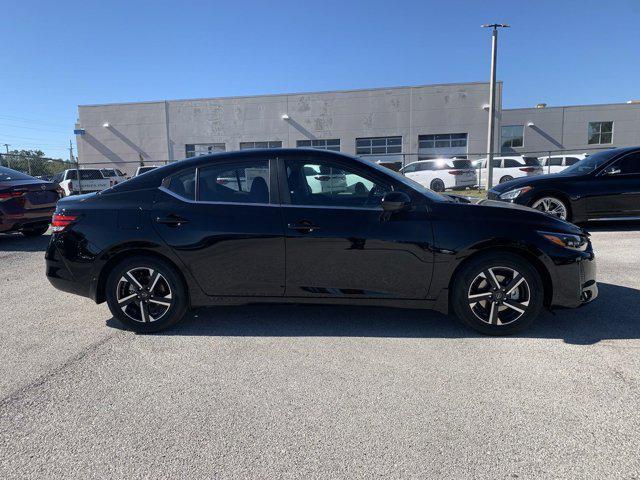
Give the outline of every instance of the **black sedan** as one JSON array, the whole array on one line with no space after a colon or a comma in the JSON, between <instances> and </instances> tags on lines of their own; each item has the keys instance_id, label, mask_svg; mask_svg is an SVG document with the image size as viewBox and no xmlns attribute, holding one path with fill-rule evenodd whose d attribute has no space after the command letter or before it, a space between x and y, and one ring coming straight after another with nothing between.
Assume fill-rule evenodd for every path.
<instances>
[{"instance_id":1,"label":"black sedan","mask_svg":"<svg viewBox=\"0 0 640 480\"><path fill-rule=\"evenodd\" d=\"M586 158L557 174L516 179L493 187L488 194L488 199L501 200L528 206L576 223L581 223L591 220L604 220L640 218L640 146L607 150L600 152Z\"/></svg>"},{"instance_id":2,"label":"black sedan","mask_svg":"<svg viewBox=\"0 0 640 480\"><path fill-rule=\"evenodd\" d=\"M6 233L18 231L27 236L38 236L43 234L48 230L50 221L59 197L56 183L40 180L20 172L0 166L0 233Z\"/></svg>"},{"instance_id":3,"label":"black sedan","mask_svg":"<svg viewBox=\"0 0 640 480\"><path fill-rule=\"evenodd\" d=\"M53 221L54 231L46 254L47 276L56 288L108 303L114 317L138 332L152 332L175 325L189 308L208 305L278 302L375 305L452 311L466 324L486 334L507 334L519 331L533 322L543 306L577 307L597 297L594 256L588 234L572 224L525 207L488 201L479 206L451 196L439 195L397 173L373 163L340 153L301 149L279 149L223 153L176 162L117 185L103 192L64 198L59 202Z\"/></svg>"}]
</instances>

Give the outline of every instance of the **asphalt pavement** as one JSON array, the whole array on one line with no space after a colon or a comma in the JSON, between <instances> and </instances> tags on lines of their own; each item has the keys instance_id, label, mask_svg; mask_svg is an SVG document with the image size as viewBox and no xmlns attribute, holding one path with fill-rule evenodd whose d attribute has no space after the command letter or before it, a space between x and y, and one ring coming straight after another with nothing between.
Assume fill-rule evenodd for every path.
<instances>
[{"instance_id":1,"label":"asphalt pavement","mask_svg":"<svg viewBox=\"0 0 640 480\"><path fill-rule=\"evenodd\" d=\"M445 315L423 311L357 307L273 306L220 307L198 310L175 329L159 335L135 335L112 318L106 306L55 290L44 277L44 249L49 238L30 239L0 235L0 478L318 478L640 478L640 224L605 224L591 227L598 261L599 299L583 308L545 313L531 329L518 337L496 338L479 336Z\"/></svg>"}]
</instances>

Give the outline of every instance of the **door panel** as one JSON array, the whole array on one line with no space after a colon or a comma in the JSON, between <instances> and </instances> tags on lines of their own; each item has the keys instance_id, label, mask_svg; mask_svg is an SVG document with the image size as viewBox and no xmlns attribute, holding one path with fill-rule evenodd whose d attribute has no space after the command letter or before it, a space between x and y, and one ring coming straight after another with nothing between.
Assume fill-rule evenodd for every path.
<instances>
[{"instance_id":1,"label":"door panel","mask_svg":"<svg viewBox=\"0 0 640 480\"><path fill-rule=\"evenodd\" d=\"M302 162L287 161L286 175L293 204L281 206L286 229L286 296L377 297L418 299L427 297L433 267L432 230L424 205L417 207L415 211L399 213L387 219L383 217L376 191L393 187L381 183L374 177L367 176L366 172L353 170L351 165L331 165L337 169L343 171L347 179L347 189L342 192L332 191L330 196L311 188L301 194L300 183L307 184L296 173L309 164ZM362 205L358 206L356 187L350 190L357 183ZM324 160L313 160L320 163Z\"/></svg>"},{"instance_id":2,"label":"door panel","mask_svg":"<svg viewBox=\"0 0 640 480\"><path fill-rule=\"evenodd\" d=\"M152 213L152 221L159 234L176 253L195 277L206 294L214 296L280 296L284 294L285 245L280 206L270 203L202 202L185 199L170 190L168 184L157 194ZM175 189L186 192L187 197L193 189L198 191L198 198L217 198L223 197L264 200L269 183L265 177L264 169L246 168L246 175L230 174L226 171L203 174L197 189L190 184Z\"/></svg>"},{"instance_id":3,"label":"door panel","mask_svg":"<svg viewBox=\"0 0 640 480\"><path fill-rule=\"evenodd\" d=\"M632 153L608 166L598 175L593 180L594 186L587 203L588 214L591 218L614 217L628 217L640 215L640 153ZM615 173L608 175L605 171L613 169Z\"/></svg>"}]
</instances>

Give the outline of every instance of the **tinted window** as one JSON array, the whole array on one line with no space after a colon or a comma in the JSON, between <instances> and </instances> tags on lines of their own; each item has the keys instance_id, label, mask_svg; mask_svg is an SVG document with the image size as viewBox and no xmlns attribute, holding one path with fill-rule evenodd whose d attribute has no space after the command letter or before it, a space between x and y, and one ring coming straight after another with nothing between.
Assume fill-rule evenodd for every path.
<instances>
[{"instance_id":1,"label":"tinted window","mask_svg":"<svg viewBox=\"0 0 640 480\"><path fill-rule=\"evenodd\" d=\"M620 152L613 150L609 150L607 151L599 152L584 159L576 163L563 171L563 173L572 174L579 174L588 173L594 171Z\"/></svg>"},{"instance_id":2,"label":"tinted window","mask_svg":"<svg viewBox=\"0 0 640 480\"><path fill-rule=\"evenodd\" d=\"M198 201L241 203L269 203L269 169L267 160L255 160L235 164L213 165L199 169L198 192Z\"/></svg>"},{"instance_id":3,"label":"tinted window","mask_svg":"<svg viewBox=\"0 0 640 480\"><path fill-rule=\"evenodd\" d=\"M552 166L562 166L562 157L553 157L549 159L549 164Z\"/></svg>"},{"instance_id":4,"label":"tinted window","mask_svg":"<svg viewBox=\"0 0 640 480\"><path fill-rule=\"evenodd\" d=\"M537 157L523 157L523 159L525 163L525 165L530 166L539 166L541 165Z\"/></svg>"},{"instance_id":5,"label":"tinted window","mask_svg":"<svg viewBox=\"0 0 640 480\"><path fill-rule=\"evenodd\" d=\"M17 171L7 168L0 166L0 181L26 180L33 180L33 178L27 175Z\"/></svg>"},{"instance_id":6,"label":"tinted window","mask_svg":"<svg viewBox=\"0 0 640 480\"><path fill-rule=\"evenodd\" d=\"M418 164L411 164L413 165L409 165L403 169L403 173L409 173L414 172L417 170L418 166Z\"/></svg>"},{"instance_id":7,"label":"tinted window","mask_svg":"<svg viewBox=\"0 0 640 480\"><path fill-rule=\"evenodd\" d=\"M367 173L325 161L316 161L294 160L286 160L288 182L292 203L298 205L314 205L360 207L373 207L379 205L382 197L385 193L392 190L391 186L371 176ZM308 175L312 171L320 173L313 175Z\"/></svg>"},{"instance_id":8,"label":"tinted window","mask_svg":"<svg viewBox=\"0 0 640 480\"><path fill-rule=\"evenodd\" d=\"M457 169L469 169L473 168L470 160L453 160L453 166Z\"/></svg>"},{"instance_id":9,"label":"tinted window","mask_svg":"<svg viewBox=\"0 0 640 480\"><path fill-rule=\"evenodd\" d=\"M102 173L104 176L109 177L116 176L116 174L115 170L111 169L104 169L103 168Z\"/></svg>"},{"instance_id":10,"label":"tinted window","mask_svg":"<svg viewBox=\"0 0 640 480\"><path fill-rule=\"evenodd\" d=\"M95 170L81 169L79 171L81 180L94 180L101 179L99 180L105 179L100 171L101 170ZM73 180L77 179L77 170L68 170L66 178L68 180Z\"/></svg>"},{"instance_id":11,"label":"tinted window","mask_svg":"<svg viewBox=\"0 0 640 480\"><path fill-rule=\"evenodd\" d=\"M634 153L627 156L616 162L613 167L620 170L620 174L640 174L640 153Z\"/></svg>"},{"instance_id":12,"label":"tinted window","mask_svg":"<svg viewBox=\"0 0 640 480\"><path fill-rule=\"evenodd\" d=\"M505 159L504 162L504 167L507 168L514 168L523 166L521 164L521 163L516 160L512 159Z\"/></svg>"},{"instance_id":13,"label":"tinted window","mask_svg":"<svg viewBox=\"0 0 640 480\"><path fill-rule=\"evenodd\" d=\"M578 158L574 157L566 157L565 162L566 166L570 166L580 161Z\"/></svg>"},{"instance_id":14,"label":"tinted window","mask_svg":"<svg viewBox=\"0 0 640 480\"><path fill-rule=\"evenodd\" d=\"M170 191L179 196L186 199L191 200L195 200L195 169L191 169L179 173L170 177L166 186Z\"/></svg>"}]
</instances>

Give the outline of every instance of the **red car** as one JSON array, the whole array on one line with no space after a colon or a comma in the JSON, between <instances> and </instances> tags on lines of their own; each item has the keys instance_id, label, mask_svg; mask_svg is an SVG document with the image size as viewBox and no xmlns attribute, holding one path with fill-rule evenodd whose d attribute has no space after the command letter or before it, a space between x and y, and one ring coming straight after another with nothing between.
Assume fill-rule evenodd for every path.
<instances>
[{"instance_id":1,"label":"red car","mask_svg":"<svg viewBox=\"0 0 640 480\"><path fill-rule=\"evenodd\" d=\"M5 233L17 231L28 237L43 235L47 230L57 202L60 197L55 183L40 180L20 172L0 166L0 233Z\"/></svg>"}]
</instances>

